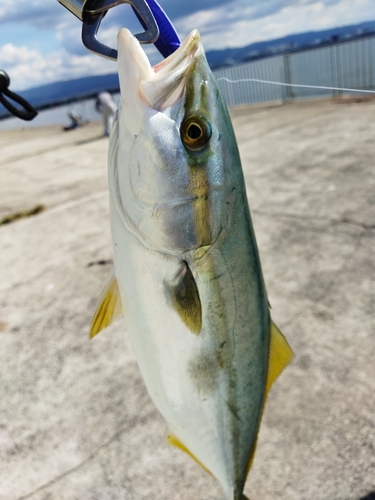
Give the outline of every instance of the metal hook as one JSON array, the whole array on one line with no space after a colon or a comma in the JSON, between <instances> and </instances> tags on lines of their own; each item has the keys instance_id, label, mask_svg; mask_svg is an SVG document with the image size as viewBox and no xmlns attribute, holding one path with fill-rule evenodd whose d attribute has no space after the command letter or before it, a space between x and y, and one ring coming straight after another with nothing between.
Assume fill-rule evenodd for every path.
<instances>
[{"instance_id":1,"label":"metal hook","mask_svg":"<svg viewBox=\"0 0 375 500\"><path fill-rule=\"evenodd\" d=\"M159 38L159 29L152 12L145 0L57 0L83 22L82 31L82 42L87 48L101 56L114 60L117 60L117 50L113 49L102 43L97 38L97 33L102 20L109 9L121 4L130 4L142 21L145 31L135 35L141 44L153 43Z\"/></svg>"}]
</instances>

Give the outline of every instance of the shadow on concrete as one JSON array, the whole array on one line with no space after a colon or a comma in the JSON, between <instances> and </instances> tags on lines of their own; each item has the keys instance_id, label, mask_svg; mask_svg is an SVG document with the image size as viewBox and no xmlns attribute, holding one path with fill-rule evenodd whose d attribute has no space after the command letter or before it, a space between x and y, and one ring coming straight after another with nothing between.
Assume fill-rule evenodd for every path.
<instances>
[{"instance_id":1,"label":"shadow on concrete","mask_svg":"<svg viewBox=\"0 0 375 500\"><path fill-rule=\"evenodd\" d=\"M375 491L369 493L365 496L360 498L359 500L375 500Z\"/></svg>"},{"instance_id":2,"label":"shadow on concrete","mask_svg":"<svg viewBox=\"0 0 375 500\"><path fill-rule=\"evenodd\" d=\"M112 264L113 263L113 259L100 259L102 260L92 261L87 264L87 267L91 267L97 265L101 266L102 265Z\"/></svg>"},{"instance_id":3,"label":"shadow on concrete","mask_svg":"<svg viewBox=\"0 0 375 500\"><path fill-rule=\"evenodd\" d=\"M95 142L103 138L109 139L108 138L102 135L98 135L100 136L93 137L80 141L75 142L75 146L78 146L86 144L93 142Z\"/></svg>"}]
</instances>

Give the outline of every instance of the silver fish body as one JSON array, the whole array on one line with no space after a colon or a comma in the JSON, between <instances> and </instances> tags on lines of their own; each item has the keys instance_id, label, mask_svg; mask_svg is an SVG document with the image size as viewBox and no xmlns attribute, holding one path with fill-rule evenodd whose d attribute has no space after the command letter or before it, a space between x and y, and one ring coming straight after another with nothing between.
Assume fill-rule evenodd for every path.
<instances>
[{"instance_id":1,"label":"silver fish body","mask_svg":"<svg viewBox=\"0 0 375 500\"><path fill-rule=\"evenodd\" d=\"M170 440L187 451L220 482L228 500L244 499L242 492L253 453L265 399L269 367L271 324L266 292L248 205L239 154L229 115L217 84L208 66L198 33L194 31L175 54L155 68L151 68L138 43L127 30L121 30L118 37L119 69L122 103L110 138L109 166L110 206L115 275L128 330L139 367L152 400L167 422L173 436Z\"/></svg>"}]
</instances>

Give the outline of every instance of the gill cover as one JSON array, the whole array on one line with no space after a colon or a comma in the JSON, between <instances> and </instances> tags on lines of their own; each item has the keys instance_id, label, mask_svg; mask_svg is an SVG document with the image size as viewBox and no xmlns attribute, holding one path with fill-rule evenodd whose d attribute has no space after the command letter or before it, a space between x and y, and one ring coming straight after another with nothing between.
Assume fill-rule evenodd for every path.
<instances>
[{"instance_id":1,"label":"gill cover","mask_svg":"<svg viewBox=\"0 0 375 500\"><path fill-rule=\"evenodd\" d=\"M118 115L118 126L114 127L110 149L110 177L116 197L116 205L125 225L141 242L146 248L175 255L215 243L227 222L227 205L225 199L224 163L222 151L228 147L223 138L227 136L223 121L217 120L218 108L216 85L206 60L198 31L193 31L177 51L157 66L152 68L139 42L124 28L118 35L118 64L122 99Z\"/></svg>"}]
</instances>

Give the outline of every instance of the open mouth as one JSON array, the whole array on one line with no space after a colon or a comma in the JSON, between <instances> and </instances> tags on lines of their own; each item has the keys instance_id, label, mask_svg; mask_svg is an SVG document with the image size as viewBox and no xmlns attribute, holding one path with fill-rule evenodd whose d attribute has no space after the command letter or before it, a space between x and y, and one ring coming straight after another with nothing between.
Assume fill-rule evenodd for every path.
<instances>
[{"instance_id":1,"label":"open mouth","mask_svg":"<svg viewBox=\"0 0 375 500\"><path fill-rule=\"evenodd\" d=\"M137 81L139 97L143 104L156 109L164 108L174 104L182 94L184 79L192 65L198 53L202 51L199 32L194 29L177 50L166 59L153 67L151 66L145 53L139 43L127 29L121 29L118 35L118 51L119 55L118 59L120 79L120 83L126 84L132 77L126 73L136 69L138 76Z\"/></svg>"},{"instance_id":2,"label":"open mouth","mask_svg":"<svg viewBox=\"0 0 375 500\"><path fill-rule=\"evenodd\" d=\"M178 69L181 64L186 64L186 59L192 58L194 54L198 49L200 42L200 35L198 30L193 30L177 50L167 58L159 63L153 67L154 72L161 74L166 72L170 72Z\"/></svg>"}]
</instances>

